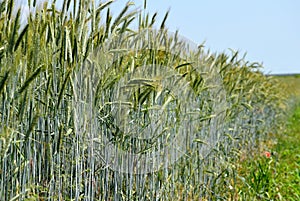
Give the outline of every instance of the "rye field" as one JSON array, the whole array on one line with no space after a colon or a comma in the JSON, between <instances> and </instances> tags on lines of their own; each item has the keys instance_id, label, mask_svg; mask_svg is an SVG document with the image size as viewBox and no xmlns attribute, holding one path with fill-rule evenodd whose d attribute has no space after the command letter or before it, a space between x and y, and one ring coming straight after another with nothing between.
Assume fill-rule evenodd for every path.
<instances>
[{"instance_id":1,"label":"rye field","mask_svg":"<svg viewBox=\"0 0 300 201\"><path fill-rule=\"evenodd\" d=\"M47 3L37 5L35 1L28 1L29 11L26 22L21 22L24 10L18 8L14 0L3 0L0 5L0 200L184 200L296 200L299 196L297 189L297 165L282 150L293 150L288 140L297 144L293 137L300 131L296 129L298 124L299 80L297 76L283 77L263 75L261 63L248 61L237 52L227 53L213 52L184 38L179 32L171 32L166 27L168 12L161 22L157 20L157 13L151 14L143 10L131 10L132 3L128 3L114 16L111 11L112 0L98 3L92 0L62 1L61 9L57 9L55 4ZM296 180L293 188L286 188L284 181ZM283 176L277 172L292 172L286 180L281 179ZM291 195L289 189L295 190Z\"/></svg>"}]
</instances>

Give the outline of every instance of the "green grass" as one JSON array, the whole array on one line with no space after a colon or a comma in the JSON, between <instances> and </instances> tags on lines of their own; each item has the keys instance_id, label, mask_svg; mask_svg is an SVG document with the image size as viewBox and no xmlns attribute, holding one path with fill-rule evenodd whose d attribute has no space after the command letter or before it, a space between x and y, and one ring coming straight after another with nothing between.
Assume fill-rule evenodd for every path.
<instances>
[{"instance_id":1,"label":"green grass","mask_svg":"<svg viewBox=\"0 0 300 201\"><path fill-rule=\"evenodd\" d=\"M293 114L289 119L287 126L287 131L282 133L278 133L278 144L274 147L276 152L278 155L278 165L276 169L278 174L275 180L278 190L283 198L283 200L300 200L300 103L295 110Z\"/></svg>"},{"instance_id":2,"label":"green grass","mask_svg":"<svg viewBox=\"0 0 300 201\"><path fill-rule=\"evenodd\" d=\"M300 105L299 103L288 119L285 129L275 134L270 135L270 139L266 141L264 148L265 151L270 151L272 154L270 158L266 158L263 152L256 153L254 158L248 158L241 163L239 171L240 177L244 179L240 184L238 189L239 199L242 200L290 200L295 201L300 200L300 121Z\"/></svg>"}]
</instances>

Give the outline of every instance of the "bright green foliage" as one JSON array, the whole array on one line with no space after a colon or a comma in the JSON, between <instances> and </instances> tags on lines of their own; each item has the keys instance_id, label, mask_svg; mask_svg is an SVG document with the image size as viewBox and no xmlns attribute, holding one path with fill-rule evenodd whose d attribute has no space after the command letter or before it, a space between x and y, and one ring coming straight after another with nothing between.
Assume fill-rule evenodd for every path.
<instances>
[{"instance_id":1,"label":"bright green foliage","mask_svg":"<svg viewBox=\"0 0 300 201\"><path fill-rule=\"evenodd\" d=\"M298 104L295 110L289 118L286 129L276 133L273 138L268 140L268 148L271 152L270 159L261 153L252 158L248 158L240 164L239 173L242 182L237 185L236 190L238 195L238 200L299 200L300 190L299 192L300 176L300 151L299 147L300 135L300 108ZM274 137L276 137L276 143L272 145L270 141L275 140Z\"/></svg>"}]
</instances>

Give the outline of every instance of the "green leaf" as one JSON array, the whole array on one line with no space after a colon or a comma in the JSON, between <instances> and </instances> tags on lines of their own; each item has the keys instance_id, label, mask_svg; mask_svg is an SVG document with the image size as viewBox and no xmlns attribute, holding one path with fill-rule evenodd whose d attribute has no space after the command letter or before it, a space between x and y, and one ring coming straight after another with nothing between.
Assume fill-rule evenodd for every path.
<instances>
[{"instance_id":1,"label":"green leaf","mask_svg":"<svg viewBox=\"0 0 300 201\"><path fill-rule=\"evenodd\" d=\"M30 76L29 77L25 82L21 88L20 88L18 92L20 95L23 91L24 93L24 91L34 79L38 76L42 69L42 67L38 67L40 68L37 68L35 72Z\"/></svg>"},{"instance_id":2,"label":"green leaf","mask_svg":"<svg viewBox=\"0 0 300 201\"><path fill-rule=\"evenodd\" d=\"M182 67L191 65L193 63L188 62L188 63L181 64L175 67L175 69L181 68Z\"/></svg>"},{"instance_id":3,"label":"green leaf","mask_svg":"<svg viewBox=\"0 0 300 201\"><path fill-rule=\"evenodd\" d=\"M246 109L251 110L254 108L249 104L245 103L241 103L241 105L245 107Z\"/></svg>"},{"instance_id":4,"label":"green leaf","mask_svg":"<svg viewBox=\"0 0 300 201\"><path fill-rule=\"evenodd\" d=\"M19 46L22 39L26 32L27 32L29 25L27 24L22 31L19 36L16 42L14 47L14 51L16 51Z\"/></svg>"},{"instance_id":5,"label":"green leaf","mask_svg":"<svg viewBox=\"0 0 300 201\"><path fill-rule=\"evenodd\" d=\"M9 75L9 71L6 71L6 72L3 77L1 81L0 82L0 94L4 88L5 84L5 83L7 80Z\"/></svg>"},{"instance_id":6,"label":"green leaf","mask_svg":"<svg viewBox=\"0 0 300 201\"><path fill-rule=\"evenodd\" d=\"M208 145L208 143L200 139L194 139L193 141L197 143L202 144Z\"/></svg>"}]
</instances>

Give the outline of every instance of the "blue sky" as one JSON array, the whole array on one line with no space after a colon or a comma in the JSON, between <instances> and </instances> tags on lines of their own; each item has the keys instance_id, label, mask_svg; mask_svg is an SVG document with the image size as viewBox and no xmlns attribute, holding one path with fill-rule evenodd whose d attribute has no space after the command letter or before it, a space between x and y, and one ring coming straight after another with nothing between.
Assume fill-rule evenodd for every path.
<instances>
[{"instance_id":1,"label":"blue sky","mask_svg":"<svg viewBox=\"0 0 300 201\"><path fill-rule=\"evenodd\" d=\"M170 31L174 31L178 30L181 35L199 44L205 41L205 46L212 51L222 52L231 49L237 50L242 54L247 53L246 59L252 62L256 62L263 63L265 73L300 73L300 0L200 0L147 0L147 11L153 14L158 11L158 21L160 22L168 10L171 10L166 24ZM112 11L116 16L128 1L126 0L117 0L111 5ZM131 9L142 9L144 0L132 0L135 4ZM62 0L57 0L58 5ZM101 0L102 3L107 0Z\"/></svg>"},{"instance_id":2,"label":"blue sky","mask_svg":"<svg viewBox=\"0 0 300 201\"><path fill-rule=\"evenodd\" d=\"M172 31L178 30L182 35L199 44L206 40L205 46L213 51L222 52L230 48L241 51L242 55L247 52L246 60L263 63L265 73L300 73L300 0L205 0L172 0L147 0L147 10L151 13L158 12L160 21L163 18L165 13L170 9L169 19L167 21L167 27ZM114 3L113 10L117 15L117 10L121 10L127 1L125 0L118 0ZM143 0L135 0L135 8L142 8Z\"/></svg>"}]
</instances>

